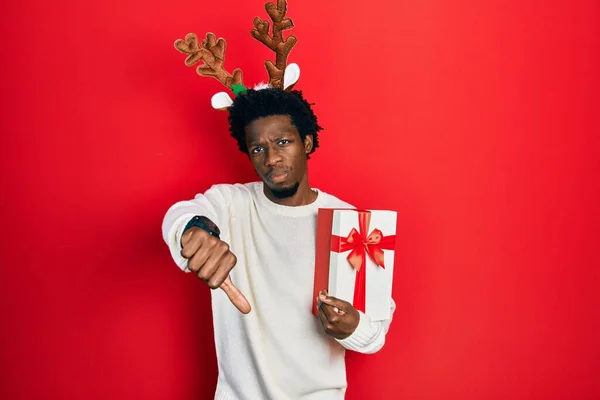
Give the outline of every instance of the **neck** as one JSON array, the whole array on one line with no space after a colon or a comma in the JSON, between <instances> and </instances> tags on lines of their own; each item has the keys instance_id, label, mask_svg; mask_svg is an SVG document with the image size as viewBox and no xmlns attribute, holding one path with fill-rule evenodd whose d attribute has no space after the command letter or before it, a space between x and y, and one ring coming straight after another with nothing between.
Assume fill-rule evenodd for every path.
<instances>
[{"instance_id":1,"label":"neck","mask_svg":"<svg viewBox=\"0 0 600 400\"><path fill-rule=\"evenodd\" d=\"M309 186L307 175L305 175L299 185L298 189L294 195L290 197L282 199L274 196L270 188L265 184L264 189L265 196L271 201L277 204L281 205L294 207L307 205L312 203L316 200L317 196L317 192L311 189L310 184Z\"/></svg>"}]
</instances>

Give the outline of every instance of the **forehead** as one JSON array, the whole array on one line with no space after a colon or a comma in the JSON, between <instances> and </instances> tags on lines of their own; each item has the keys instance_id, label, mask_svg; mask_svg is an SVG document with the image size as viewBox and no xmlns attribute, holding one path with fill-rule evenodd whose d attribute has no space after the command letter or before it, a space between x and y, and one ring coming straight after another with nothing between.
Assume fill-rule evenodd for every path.
<instances>
[{"instance_id":1,"label":"forehead","mask_svg":"<svg viewBox=\"0 0 600 400\"><path fill-rule=\"evenodd\" d=\"M255 120L247 125L245 128L246 139L248 142L273 138L286 134L294 134L298 135L298 132L296 128L293 124L289 115L275 115L273 116L263 117Z\"/></svg>"}]
</instances>

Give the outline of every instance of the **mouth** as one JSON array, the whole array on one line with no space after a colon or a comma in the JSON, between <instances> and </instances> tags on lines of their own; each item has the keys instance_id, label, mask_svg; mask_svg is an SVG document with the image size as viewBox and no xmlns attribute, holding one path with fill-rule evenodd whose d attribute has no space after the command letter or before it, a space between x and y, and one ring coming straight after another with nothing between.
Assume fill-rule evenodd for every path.
<instances>
[{"instance_id":1,"label":"mouth","mask_svg":"<svg viewBox=\"0 0 600 400\"><path fill-rule=\"evenodd\" d=\"M274 183L280 183L284 181L287 177L289 173L288 171L284 170L280 170L278 171L274 171L270 172L267 176L270 181Z\"/></svg>"}]
</instances>

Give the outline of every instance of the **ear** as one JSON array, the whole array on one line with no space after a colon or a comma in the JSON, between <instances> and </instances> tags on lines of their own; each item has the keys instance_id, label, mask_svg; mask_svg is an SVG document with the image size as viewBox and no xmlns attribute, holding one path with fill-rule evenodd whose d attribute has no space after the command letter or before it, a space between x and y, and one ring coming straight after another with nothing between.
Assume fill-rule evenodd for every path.
<instances>
[{"instance_id":1,"label":"ear","mask_svg":"<svg viewBox=\"0 0 600 400\"><path fill-rule=\"evenodd\" d=\"M312 151L313 147L313 135L311 134L307 134L304 140L305 149L305 153L308 154Z\"/></svg>"},{"instance_id":2,"label":"ear","mask_svg":"<svg viewBox=\"0 0 600 400\"><path fill-rule=\"evenodd\" d=\"M285 69L284 76L284 85L283 89L287 91L291 90L296 83L299 79L300 75L300 69L298 65L294 63L288 65Z\"/></svg>"},{"instance_id":3,"label":"ear","mask_svg":"<svg viewBox=\"0 0 600 400\"><path fill-rule=\"evenodd\" d=\"M227 111L229 108L233 103L233 102L230 96L225 92L219 92L212 96L211 101L212 107L218 110L225 111Z\"/></svg>"}]
</instances>

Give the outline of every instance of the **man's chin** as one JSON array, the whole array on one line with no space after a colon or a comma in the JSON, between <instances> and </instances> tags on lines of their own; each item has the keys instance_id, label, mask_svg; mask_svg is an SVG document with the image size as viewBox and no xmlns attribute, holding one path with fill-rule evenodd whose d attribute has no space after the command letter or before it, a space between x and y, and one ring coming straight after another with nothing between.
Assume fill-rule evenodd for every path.
<instances>
[{"instance_id":1,"label":"man's chin","mask_svg":"<svg viewBox=\"0 0 600 400\"><path fill-rule=\"evenodd\" d=\"M283 199L291 197L295 195L299 187L299 183L294 184L285 186L286 185L279 185L271 183L267 185L274 197L279 199Z\"/></svg>"}]
</instances>

